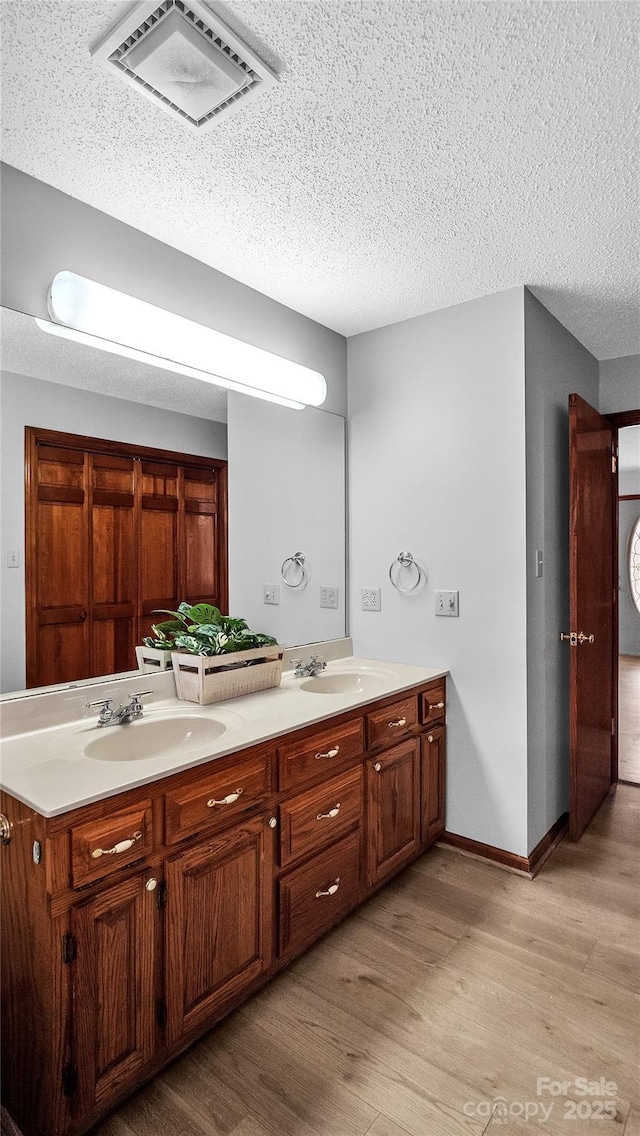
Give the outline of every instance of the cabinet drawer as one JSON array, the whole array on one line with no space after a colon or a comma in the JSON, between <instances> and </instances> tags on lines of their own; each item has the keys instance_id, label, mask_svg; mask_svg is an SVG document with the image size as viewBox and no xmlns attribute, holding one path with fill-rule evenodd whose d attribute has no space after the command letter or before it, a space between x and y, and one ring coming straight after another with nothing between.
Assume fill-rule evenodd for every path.
<instances>
[{"instance_id":1,"label":"cabinet drawer","mask_svg":"<svg viewBox=\"0 0 640 1136\"><path fill-rule=\"evenodd\" d=\"M281 805L280 810L281 832L281 845L280 862L283 866L335 840L360 822L363 811L363 770L360 766L316 788L310 790Z\"/></svg>"},{"instance_id":2,"label":"cabinet drawer","mask_svg":"<svg viewBox=\"0 0 640 1136\"><path fill-rule=\"evenodd\" d=\"M72 881L74 887L82 886L104 877L127 865L148 855L153 845L152 810L150 800L146 800L133 807L72 828L70 833L71 848Z\"/></svg>"},{"instance_id":3,"label":"cabinet drawer","mask_svg":"<svg viewBox=\"0 0 640 1136\"><path fill-rule=\"evenodd\" d=\"M443 720L446 712L446 685L444 679L439 683L431 687L421 695L421 719L423 724L430 724L434 722Z\"/></svg>"},{"instance_id":4,"label":"cabinet drawer","mask_svg":"<svg viewBox=\"0 0 640 1136\"><path fill-rule=\"evenodd\" d=\"M382 710L375 711L367 715L367 732L368 748L373 749L387 745L394 744L397 739L416 729L418 722L418 704L417 697L413 696L394 703Z\"/></svg>"},{"instance_id":5,"label":"cabinet drawer","mask_svg":"<svg viewBox=\"0 0 640 1136\"><path fill-rule=\"evenodd\" d=\"M237 818L262 803L269 789L269 775L268 754L259 753L250 757L225 763L223 768L211 768L208 773L193 782L167 792L165 799L166 843L175 843L204 828L223 825L227 820Z\"/></svg>"},{"instance_id":6,"label":"cabinet drawer","mask_svg":"<svg viewBox=\"0 0 640 1136\"><path fill-rule=\"evenodd\" d=\"M302 867L293 870L279 880L279 953L281 957L293 955L318 937L357 903L360 895L360 832L354 832Z\"/></svg>"},{"instance_id":7,"label":"cabinet drawer","mask_svg":"<svg viewBox=\"0 0 640 1136\"><path fill-rule=\"evenodd\" d=\"M362 719L357 719L311 735L298 741L278 747L279 779L280 790L287 790L330 771L334 767L339 768L346 760L359 756L363 751L364 742L363 723Z\"/></svg>"}]
</instances>

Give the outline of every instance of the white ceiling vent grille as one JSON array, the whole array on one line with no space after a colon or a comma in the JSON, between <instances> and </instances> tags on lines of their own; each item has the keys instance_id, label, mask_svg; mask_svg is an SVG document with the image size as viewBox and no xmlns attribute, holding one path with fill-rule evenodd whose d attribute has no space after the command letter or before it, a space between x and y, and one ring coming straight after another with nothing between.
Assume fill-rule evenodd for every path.
<instances>
[{"instance_id":1,"label":"white ceiling vent grille","mask_svg":"<svg viewBox=\"0 0 640 1136\"><path fill-rule=\"evenodd\" d=\"M141 0L92 50L91 55L166 110L186 123L197 133L204 132L276 82L278 77L251 49L199 0L164 0L160 3Z\"/></svg>"}]
</instances>

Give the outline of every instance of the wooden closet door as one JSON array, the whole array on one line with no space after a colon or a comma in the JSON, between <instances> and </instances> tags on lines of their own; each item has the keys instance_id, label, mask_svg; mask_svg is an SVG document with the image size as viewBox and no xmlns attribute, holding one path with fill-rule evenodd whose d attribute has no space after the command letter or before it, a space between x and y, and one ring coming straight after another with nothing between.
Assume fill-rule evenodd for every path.
<instances>
[{"instance_id":1,"label":"wooden closet door","mask_svg":"<svg viewBox=\"0 0 640 1136\"><path fill-rule=\"evenodd\" d=\"M166 618L157 609L174 610L182 600L213 603L226 613L228 607L226 462L37 428L26 427L26 503L27 687L60 683L135 669L135 648L150 631L152 624Z\"/></svg>"},{"instance_id":2,"label":"wooden closet door","mask_svg":"<svg viewBox=\"0 0 640 1136\"><path fill-rule=\"evenodd\" d=\"M87 569L88 537L86 502L86 457L82 451L38 444L31 436L29 469L32 481L27 496L27 687L73 681L87 677L90 672L88 609L89 605L89 579Z\"/></svg>"},{"instance_id":3,"label":"wooden closet door","mask_svg":"<svg viewBox=\"0 0 640 1136\"><path fill-rule=\"evenodd\" d=\"M184 597L180 595L179 564L180 535L179 526L179 495L178 490L179 468L175 465L143 460L139 464L139 485L140 517L138 558L140 612L138 642L145 636L150 634L151 625L169 617L153 613L160 609L174 610Z\"/></svg>"},{"instance_id":4,"label":"wooden closet door","mask_svg":"<svg viewBox=\"0 0 640 1136\"><path fill-rule=\"evenodd\" d=\"M137 589L135 524L134 463L132 458L93 454L89 456L91 559L89 573L91 584L90 611L91 675L111 674L136 668L135 652L137 628Z\"/></svg>"},{"instance_id":5,"label":"wooden closet door","mask_svg":"<svg viewBox=\"0 0 640 1136\"><path fill-rule=\"evenodd\" d=\"M226 556L223 552L226 547L226 516L219 491L220 471L216 469L204 469L185 467L182 471L183 530L184 540L182 593L192 603L204 602L213 604L225 612L227 603L226 572Z\"/></svg>"}]
</instances>

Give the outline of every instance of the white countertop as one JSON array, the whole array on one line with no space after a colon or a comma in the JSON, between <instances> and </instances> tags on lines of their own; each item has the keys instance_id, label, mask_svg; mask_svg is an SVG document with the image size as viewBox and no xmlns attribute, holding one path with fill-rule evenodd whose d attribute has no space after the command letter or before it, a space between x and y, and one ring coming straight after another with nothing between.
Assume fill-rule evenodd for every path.
<instances>
[{"instance_id":1,"label":"white countertop","mask_svg":"<svg viewBox=\"0 0 640 1136\"><path fill-rule=\"evenodd\" d=\"M285 671L280 687L203 707L167 696L169 676L144 675L128 680L124 691L153 686L154 695L144 700L144 718L135 723L97 729L98 709L86 710L85 702L102 696L96 685L62 695L49 694L21 700L21 721L7 712L9 704L2 705L3 735L0 745L0 787L45 817L52 817L78 807L204 763L399 692L446 675L444 670L349 657L329 662L323 675L357 671L371 674L370 690L345 693L312 693L301 688L302 681ZM99 740L120 733L126 750L126 731L145 729L145 723L156 722L154 736L164 736L163 724L177 716L193 720L193 732L185 722L187 737L168 753L130 760L89 757L84 750ZM25 716L26 704L33 702L32 713ZM48 711L38 699L47 698ZM225 731L215 736L221 724ZM205 726L211 724L211 737Z\"/></svg>"}]
</instances>

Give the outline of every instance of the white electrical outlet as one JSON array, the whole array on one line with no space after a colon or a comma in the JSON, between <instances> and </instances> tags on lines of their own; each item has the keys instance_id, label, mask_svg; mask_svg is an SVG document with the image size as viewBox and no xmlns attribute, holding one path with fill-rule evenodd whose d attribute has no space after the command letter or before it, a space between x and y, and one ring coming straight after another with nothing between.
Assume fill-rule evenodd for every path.
<instances>
[{"instance_id":1,"label":"white electrical outlet","mask_svg":"<svg viewBox=\"0 0 640 1136\"><path fill-rule=\"evenodd\" d=\"M330 608L334 609L338 607L338 587L332 587L320 586L320 608Z\"/></svg>"},{"instance_id":2,"label":"white electrical outlet","mask_svg":"<svg viewBox=\"0 0 640 1136\"><path fill-rule=\"evenodd\" d=\"M366 611L381 611L381 588L361 588L361 610Z\"/></svg>"},{"instance_id":3,"label":"white electrical outlet","mask_svg":"<svg viewBox=\"0 0 640 1136\"><path fill-rule=\"evenodd\" d=\"M264 591L263 602L266 604L279 605L279 585L275 584L264 584Z\"/></svg>"},{"instance_id":4,"label":"white electrical outlet","mask_svg":"<svg viewBox=\"0 0 640 1136\"><path fill-rule=\"evenodd\" d=\"M459 617L459 592L456 590L448 590L444 591L440 590L435 592L435 612L436 616L440 616Z\"/></svg>"},{"instance_id":5,"label":"white electrical outlet","mask_svg":"<svg viewBox=\"0 0 640 1136\"><path fill-rule=\"evenodd\" d=\"M6 550L6 567L20 567L21 559L20 554L20 550L16 549Z\"/></svg>"}]
</instances>

